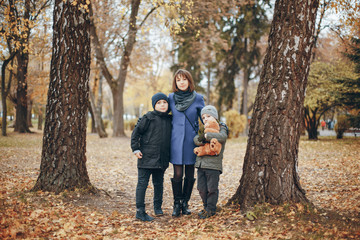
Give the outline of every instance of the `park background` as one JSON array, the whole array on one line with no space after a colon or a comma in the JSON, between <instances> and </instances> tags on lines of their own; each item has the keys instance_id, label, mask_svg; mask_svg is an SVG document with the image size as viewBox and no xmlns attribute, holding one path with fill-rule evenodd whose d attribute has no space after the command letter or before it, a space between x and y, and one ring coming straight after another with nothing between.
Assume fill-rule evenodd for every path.
<instances>
[{"instance_id":1,"label":"park background","mask_svg":"<svg viewBox=\"0 0 360 240\"><path fill-rule=\"evenodd\" d=\"M360 48L352 41L359 38L359 4L355 1L320 1L316 20L310 70L305 98L298 157L300 181L312 205L289 204L269 205L265 203L246 213L225 205L235 193L241 177L249 130L274 10L275 1L230 1L186 2L137 1L139 9L137 18L130 14L131 1L91 1L93 7L89 9L86 0L81 8L91 15L90 37L91 41L88 106L90 111L85 114L87 127L86 146L87 169L91 183L102 191L94 195L64 190L59 194L31 191L40 172L43 131L50 75L53 40L52 17L54 6L52 1L2 1L1 5L2 113L1 160L1 206L2 210L1 231L4 238L93 238L201 238L276 238L293 239L322 238L359 238L359 141L357 137L359 126L359 80L358 63L347 56ZM203 94L207 104L215 105L230 128L230 139L227 145L224 160L224 173L221 177L220 191L222 211L208 222L196 219L196 214L173 220L169 214L147 225L134 221L134 193L136 182L136 160L130 150L129 137L138 117L151 110L150 97L157 92L171 93L172 73L179 68L189 69L195 79L197 92ZM172 203L171 189L168 181L173 169L169 167L165 183L164 209L170 214ZM191 203L195 213L201 209L200 199L195 189ZM150 213L152 190L149 185L147 201ZM322 119L328 123L322 130L321 124ZM134 35L133 22L138 26Z\"/></svg>"}]
</instances>

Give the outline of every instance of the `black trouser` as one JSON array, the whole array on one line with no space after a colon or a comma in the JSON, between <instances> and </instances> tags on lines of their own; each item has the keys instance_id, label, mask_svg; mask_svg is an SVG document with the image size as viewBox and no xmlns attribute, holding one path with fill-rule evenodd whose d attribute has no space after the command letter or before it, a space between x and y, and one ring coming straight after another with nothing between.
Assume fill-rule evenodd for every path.
<instances>
[{"instance_id":1,"label":"black trouser","mask_svg":"<svg viewBox=\"0 0 360 240\"><path fill-rule=\"evenodd\" d=\"M197 177L198 178L197 185L198 190L203 202L204 208L206 211L211 212L215 212L216 210L216 205L218 200L219 192L218 188L219 182L220 171L218 170L206 169L199 168L198 170Z\"/></svg>"},{"instance_id":2,"label":"black trouser","mask_svg":"<svg viewBox=\"0 0 360 240\"><path fill-rule=\"evenodd\" d=\"M162 204L163 196L163 188L164 174L164 170L160 169L154 169L138 168L138 181L136 191L136 207L137 209L141 208L145 208L145 195L149 180L150 176L151 174L152 176L152 180L154 188L154 208L161 208Z\"/></svg>"}]
</instances>

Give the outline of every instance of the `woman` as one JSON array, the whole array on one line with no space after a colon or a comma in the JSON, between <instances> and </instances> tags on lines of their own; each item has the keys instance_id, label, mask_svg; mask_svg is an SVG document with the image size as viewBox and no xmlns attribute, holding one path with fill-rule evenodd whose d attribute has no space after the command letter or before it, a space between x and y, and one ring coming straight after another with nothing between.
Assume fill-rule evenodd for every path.
<instances>
[{"instance_id":1,"label":"woman","mask_svg":"<svg viewBox=\"0 0 360 240\"><path fill-rule=\"evenodd\" d=\"M169 102L173 117L172 124L171 149L171 159L170 161L173 165L174 171L174 175L172 179L171 178L174 200L173 216L180 216L180 212L186 215L192 214L188 208L188 202L190 198L195 180L194 177L194 167L196 159L196 155L192 152L195 147L193 140L199 129L199 124L198 120L200 115L201 109L205 106L203 96L194 91L195 87L193 79L191 75L187 70L179 69L174 76L172 87L174 92L169 95ZM185 172L184 185L183 182L184 169Z\"/></svg>"}]
</instances>

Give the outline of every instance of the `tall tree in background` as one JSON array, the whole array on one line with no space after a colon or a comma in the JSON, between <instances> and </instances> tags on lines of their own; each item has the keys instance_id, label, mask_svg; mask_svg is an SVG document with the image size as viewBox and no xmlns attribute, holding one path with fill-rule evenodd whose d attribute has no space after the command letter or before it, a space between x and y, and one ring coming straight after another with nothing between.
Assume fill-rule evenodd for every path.
<instances>
[{"instance_id":1,"label":"tall tree in background","mask_svg":"<svg viewBox=\"0 0 360 240\"><path fill-rule=\"evenodd\" d=\"M261 37L263 37L268 30L268 20L266 15L265 6L269 1L250 1L248 2L237 4L236 14L229 18L223 18L221 25L221 29L228 29L223 32L222 37L228 41L230 47L228 51L224 50L220 51L217 57L217 61L222 61L224 65L222 69L218 71L218 75L219 81L217 87L219 94L218 105L220 106L225 105L227 109L231 109L233 104L233 100L235 97L235 87L234 83L236 75L242 70L243 76L242 86L243 88L241 114L248 115L248 93L248 84L251 79L250 77L260 65L260 61L262 57L259 44Z\"/></svg>"},{"instance_id":2,"label":"tall tree in background","mask_svg":"<svg viewBox=\"0 0 360 240\"><path fill-rule=\"evenodd\" d=\"M16 105L16 109L15 130L21 133L30 132L27 115L28 115L28 111L27 107L28 99L27 91L28 83L27 81L30 46L29 42L31 31L35 24L34 24L43 10L49 6L50 0L27 0L19 1L10 0L1 2L1 13L3 13L3 21L0 26L0 40L2 37L4 41L0 42L1 46L5 43L10 54L15 53L16 65L16 71L15 75L17 80L16 96L12 100Z\"/></svg>"},{"instance_id":3,"label":"tall tree in background","mask_svg":"<svg viewBox=\"0 0 360 240\"><path fill-rule=\"evenodd\" d=\"M268 45L254 107L246 153L244 160L243 172L238 189L229 202L238 204L244 209L257 203L266 202L273 204L280 204L287 201L307 201L304 190L301 188L297 169L298 165L298 149L301 130L300 128L303 117L303 106L313 44L313 38L317 9L319 4L318 0L307 1L303 0L276 0L274 14L269 36Z\"/></svg>"},{"instance_id":4,"label":"tall tree in background","mask_svg":"<svg viewBox=\"0 0 360 240\"><path fill-rule=\"evenodd\" d=\"M79 1L77 5L71 1L55 0L53 20L53 44L50 77L43 142L40 172L39 176L33 190L38 190L60 192L66 189L83 188L91 188L91 185L86 168L86 117L88 109L89 95L90 50L90 22L89 15L87 11L88 5L86 0Z\"/></svg>"},{"instance_id":5,"label":"tall tree in background","mask_svg":"<svg viewBox=\"0 0 360 240\"><path fill-rule=\"evenodd\" d=\"M350 117L350 120L353 127L360 128L360 39L355 37L351 39L351 44L349 47L349 51L346 55L355 65L354 71L357 77L351 78L346 78L338 79L335 81L343 86L337 89L336 96L338 103L345 107L349 112L353 112Z\"/></svg>"},{"instance_id":6,"label":"tall tree in background","mask_svg":"<svg viewBox=\"0 0 360 240\"><path fill-rule=\"evenodd\" d=\"M195 1L193 6L191 9L191 16L197 20L180 33L173 36L176 43L174 51L175 59L175 63L171 68L173 72L180 68L187 69L192 75L196 84L196 90L204 93L204 89L199 85L202 79L207 79L206 99L207 105L214 101L210 99L210 88L213 81L212 77L216 71L219 65L216 59L216 52L224 49L228 49L228 41L221 38L222 29L218 25L222 18L231 17L232 14L230 10L233 6L242 1L236 0L227 1L223 0L219 1L215 0L211 0L207 1ZM207 8L207 12L203 10Z\"/></svg>"}]
</instances>

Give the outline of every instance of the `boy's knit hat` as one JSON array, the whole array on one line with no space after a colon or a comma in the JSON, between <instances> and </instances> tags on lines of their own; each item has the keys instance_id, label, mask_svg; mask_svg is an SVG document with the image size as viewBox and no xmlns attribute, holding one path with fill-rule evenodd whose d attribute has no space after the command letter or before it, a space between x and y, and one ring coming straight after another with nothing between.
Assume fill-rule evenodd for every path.
<instances>
[{"instance_id":1,"label":"boy's knit hat","mask_svg":"<svg viewBox=\"0 0 360 240\"><path fill-rule=\"evenodd\" d=\"M209 114L209 115L214 117L214 118L218 120L218 114L217 110L214 106L210 105L208 105L204 107L201 111L201 115L205 114Z\"/></svg>"},{"instance_id":2,"label":"boy's knit hat","mask_svg":"<svg viewBox=\"0 0 360 240\"><path fill-rule=\"evenodd\" d=\"M169 104L169 100L168 97L163 93L160 92L156 93L156 94L152 96L152 105L155 110L155 107L156 103L160 100L164 100L168 102Z\"/></svg>"}]
</instances>

